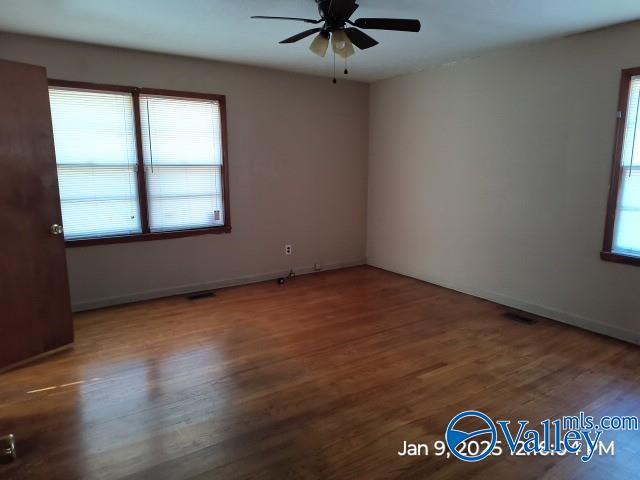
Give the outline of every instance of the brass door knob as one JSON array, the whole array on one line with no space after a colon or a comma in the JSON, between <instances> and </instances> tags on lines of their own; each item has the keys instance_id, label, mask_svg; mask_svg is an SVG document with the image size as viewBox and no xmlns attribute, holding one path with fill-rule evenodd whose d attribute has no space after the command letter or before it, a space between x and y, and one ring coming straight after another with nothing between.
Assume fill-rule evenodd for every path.
<instances>
[{"instance_id":1,"label":"brass door knob","mask_svg":"<svg viewBox=\"0 0 640 480\"><path fill-rule=\"evenodd\" d=\"M8 435L0 438L0 456L5 460L11 461L16 459L15 438L13 434Z\"/></svg>"}]
</instances>

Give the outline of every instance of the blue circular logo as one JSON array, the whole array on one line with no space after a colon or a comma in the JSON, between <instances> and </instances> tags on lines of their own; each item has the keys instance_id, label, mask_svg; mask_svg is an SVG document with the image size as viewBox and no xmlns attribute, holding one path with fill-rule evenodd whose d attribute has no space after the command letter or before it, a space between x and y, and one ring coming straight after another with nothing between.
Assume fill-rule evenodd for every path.
<instances>
[{"instance_id":1,"label":"blue circular logo","mask_svg":"<svg viewBox=\"0 0 640 480\"><path fill-rule=\"evenodd\" d=\"M482 460L491 454L496 444L497 438L497 433L495 425L489 416L479 411L465 411L456 415L450 422L447 427L445 438L448 447L451 453L459 459L468 462L474 462ZM455 428L457 423L466 418L473 418L478 419L486 425L486 428L482 428L474 431L468 432L464 430ZM482 435L489 435L491 440L479 442L471 440Z\"/></svg>"}]
</instances>

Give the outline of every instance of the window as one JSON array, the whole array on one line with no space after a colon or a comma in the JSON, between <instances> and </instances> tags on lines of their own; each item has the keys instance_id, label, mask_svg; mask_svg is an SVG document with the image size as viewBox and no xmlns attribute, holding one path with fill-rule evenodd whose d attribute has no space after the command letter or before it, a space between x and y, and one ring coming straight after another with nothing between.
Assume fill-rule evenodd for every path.
<instances>
[{"instance_id":1,"label":"window","mask_svg":"<svg viewBox=\"0 0 640 480\"><path fill-rule=\"evenodd\" d=\"M623 70L621 85L614 159L611 177L610 193L604 244L602 259L640 265L640 68Z\"/></svg>"},{"instance_id":2,"label":"window","mask_svg":"<svg viewBox=\"0 0 640 480\"><path fill-rule=\"evenodd\" d=\"M222 153L220 111L218 102L195 100L189 100L146 95L140 95L140 101L143 153L147 182L149 217L149 224L151 232L160 232L191 228L200 228L223 224L222 173Z\"/></svg>"},{"instance_id":3,"label":"window","mask_svg":"<svg viewBox=\"0 0 640 480\"><path fill-rule=\"evenodd\" d=\"M225 100L223 96L186 93L128 87L103 86L51 80L50 85L50 98L65 238L69 245L80 245L161 238L230 231L225 136Z\"/></svg>"},{"instance_id":4,"label":"window","mask_svg":"<svg viewBox=\"0 0 640 480\"><path fill-rule=\"evenodd\" d=\"M50 96L55 142L61 202L66 239L142 233L138 204L136 169L137 159L132 98L130 94L113 92L108 93L62 89L50 89Z\"/></svg>"}]
</instances>

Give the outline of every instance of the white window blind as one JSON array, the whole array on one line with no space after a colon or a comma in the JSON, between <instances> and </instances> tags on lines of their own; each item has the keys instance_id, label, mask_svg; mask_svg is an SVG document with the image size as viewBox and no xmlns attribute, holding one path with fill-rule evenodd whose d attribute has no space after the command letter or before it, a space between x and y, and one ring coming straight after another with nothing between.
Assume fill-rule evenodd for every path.
<instances>
[{"instance_id":1,"label":"white window blind","mask_svg":"<svg viewBox=\"0 0 640 480\"><path fill-rule=\"evenodd\" d=\"M636 255L640 255L640 107L640 76L634 76L631 80L624 136L621 162L622 170L613 241L613 251L617 253Z\"/></svg>"},{"instance_id":2,"label":"white window blind","mask_svg":"<svg viewBox=\"0 0 640 480\"><path fill-rule=\"evenodd\" d=\"M218 226L224 225L222 170L223 159L221 129L221 115L219 102L212 100L189 99L147 95L140 95L141 127L149 213L149 227L152 232L162 232Z\"/></svg>"},{"instance_id":3,"label":"white window blind","mask_svg":"<svg viewBox=\"0 0 640 480\"><path fill-rule=\"evenodd\" d=\"M141 225L139 213L136 168L136 145L132 97L130 93L102 92L53 87L49 90L65 239L77 239L141 233Z\"/></svg>"}]
</instances>

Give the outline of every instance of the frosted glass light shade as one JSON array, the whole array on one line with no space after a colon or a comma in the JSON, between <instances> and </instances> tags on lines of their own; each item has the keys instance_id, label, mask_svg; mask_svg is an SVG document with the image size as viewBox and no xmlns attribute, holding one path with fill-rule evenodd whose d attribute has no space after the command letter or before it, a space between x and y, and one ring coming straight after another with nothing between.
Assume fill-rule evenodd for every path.
<instances>
[{"instance_id":1,"label":"frosted glass light shade","mask_svg":"<svg viewBox=\"0 0 640 480\"><path fill-rule=\"evenodd\" d=\"M329 39L327 34L319 33L312 42L310 46L310 50L315 54L321 57L325 57L329 44Z\"/></svg>"},{"instance_id":2,"label":"frosted glass light shade","mask_svg":"<svg viewBox=\"0 0 640 480\"><path fill-rule=\"evenodd\" d=\"M338 30L333 32L331 37L332 47L334 52L341 57L346 59L354 54L355 52L351 41L344 31Z\"/></svg>"}]
</instances>

